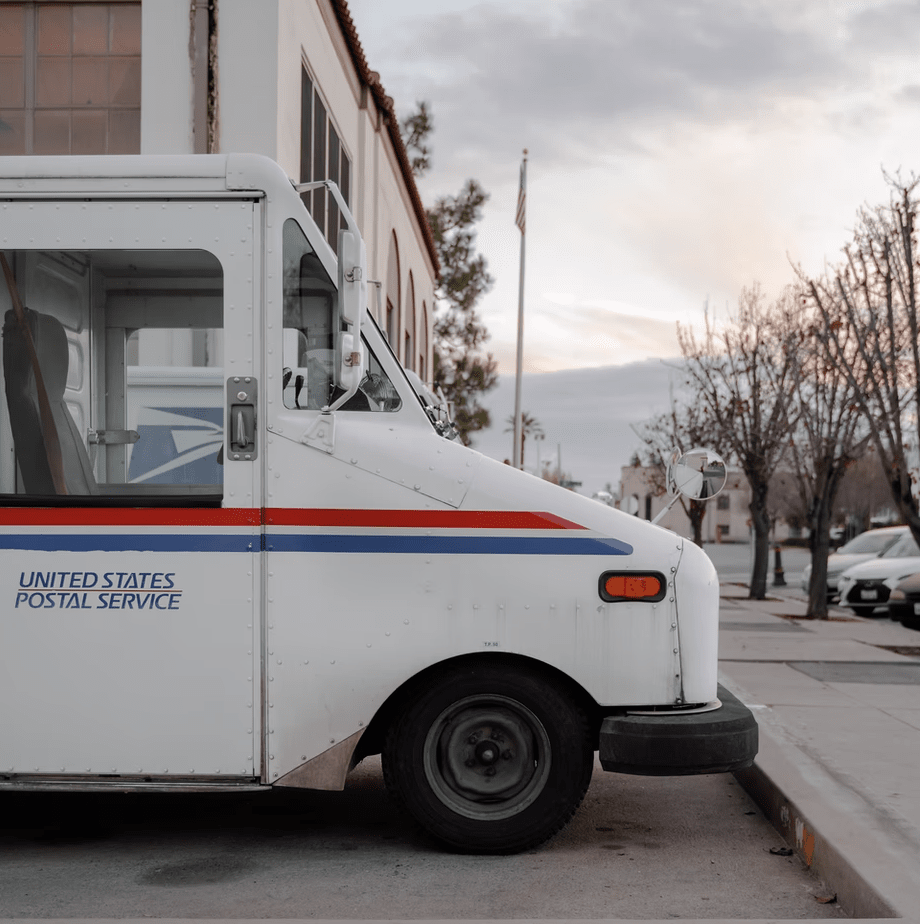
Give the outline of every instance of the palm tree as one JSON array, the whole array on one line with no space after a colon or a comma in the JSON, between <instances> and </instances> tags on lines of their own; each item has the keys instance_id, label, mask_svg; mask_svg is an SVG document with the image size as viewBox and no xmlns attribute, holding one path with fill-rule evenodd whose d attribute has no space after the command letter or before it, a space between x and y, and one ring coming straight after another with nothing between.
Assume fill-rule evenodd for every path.
<instances>
[{"instance_id":1,"label":"palm tree","mask_svg":"<svg viewBox=\"0 0 920 924\"><path fill-rule=\"evenodd\" d=\"M521 464L523 468L524 456L524 446L526 438L528 434L536 438L544 438L545 434L539 422L533 417L523 410L521 413ZM514 414L508 416L507 421L509 425L504 431L514 433Z\"/></svg>"}]
</instances>

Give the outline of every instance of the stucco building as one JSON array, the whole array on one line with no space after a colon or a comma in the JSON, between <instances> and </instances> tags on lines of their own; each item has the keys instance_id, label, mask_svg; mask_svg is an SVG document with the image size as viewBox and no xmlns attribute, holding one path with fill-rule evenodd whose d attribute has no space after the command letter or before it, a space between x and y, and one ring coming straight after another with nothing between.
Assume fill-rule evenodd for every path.
<instances>
[{"instance_id":1,"label":"stucco building","mask_svg":"<svg viewBox=\"0 0 920 924\"><path fill-rule=\"evenodd\" d=\"M277 161L295 183L329 178L337 181L366 241L369 273L380 285L370 287L371 308L401 361L425 380L431 378L431 329L438 256L400 135L392 100L386 95L378 75L369 68L345 0L145 0L0 2L0 154L212 153L247 152L263 154ZM334 248L341 218L325 190L303 196L313 216Z\"/></svg>"}]
</instances>

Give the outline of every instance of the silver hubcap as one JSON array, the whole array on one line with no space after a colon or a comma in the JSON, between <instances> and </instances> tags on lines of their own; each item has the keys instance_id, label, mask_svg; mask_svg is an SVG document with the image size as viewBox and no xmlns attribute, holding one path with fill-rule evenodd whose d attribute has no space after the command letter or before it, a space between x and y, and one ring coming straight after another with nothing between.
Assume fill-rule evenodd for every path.
<instances>
[{"instance_id":1,"label":"silver hubcap","mask_svg":"<svg viewBox=\"0 0 920 924\"><path fill-rule=\"evenodd\" d=\"M424 756L426 777L437 797L452 810L468 818L494 820L510 817L526 808L541 792L549 772L551 757L549 739L541 722L529 709L512 699L495 695L484 695L465 698L446 709L433 724L426 738Z\"/></svg>"}]
</instances>

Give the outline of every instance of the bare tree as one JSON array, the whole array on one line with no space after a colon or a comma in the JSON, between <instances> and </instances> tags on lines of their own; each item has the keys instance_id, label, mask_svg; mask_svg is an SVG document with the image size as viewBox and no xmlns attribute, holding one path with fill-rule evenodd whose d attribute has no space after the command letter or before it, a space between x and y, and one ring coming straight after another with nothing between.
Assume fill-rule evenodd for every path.
<instances>
[{"instance_id":1,"label":"bare tree","mask_svg":"<svg viewBox=\"0 0 920 924\"><path fill-rule=\"evenodd\" d=\"M757 284L741 292L737 315L718 329L707 311L704 336L699 341L691 329L678 324L678 338L685 361L689 388L695 393L714 427L713 436L722 452L738 463L748 480L751 492L750 510L754 536L754 558L749 595L753 600L766 597L769 550L770 519L767 500L770 480L785 451L791 431L796 422L794 403L789 400L797 370L795 357L801 333L790 321L795 295L788 289L769 306Z\"/></svg>"},{"instance_id":2,"label":"bare tree","mask_svg":"<svg viewBox=\"0 0 920 924\"><path fill-rule=\"evenodd\" d=\"M831 362L821 342L822 324L807 296L799 295L800 326L804 333L796 357L798 371L794 378L794 398L798 405L798 424L790 438L788 456L795 478L800 505L808 528L812 567L809 590L808 614L819 619L828 619L827 588L827 561L830 545L830 533L835 503L845 472L865 444L860 438L864 431L861 413L852 382L835 362ZM841 347L852 352L852 343L846 343L851 334L841 331Z\"/></svg>"},{"instance_id":3,"label":"bare tree","mask_svg":"<svg viewBox=\"0 0 920 924\"><path fill-rule=\"evenodd\" d=\"M836 521L846 526L847 538L851 538L858 533L870 528L872 519L886 509L891 510L892 501L887 476L880 463L874 447L870 442L866 452L854 460L847 468L842 480L835 512Z\"/></svg>"},{"instance_id":4,"label":"bare tree","mask_svg":"<svg viewBox=\"0 0 920 924\"><path fill-rule=\"evenodd\" d=\"M891 191L888 205L860 211L853 240L844 250L844 262L820 278L806 280L807 293L822 319L821 340L829 361L842 370L852 388L873 445L886 474L896 510L920 542L920 513L914 489L918 459L917 425L920 418L920 343L920 322L916 274L918 257L916 230L918 204L915 193L920 179L906 181L888 176Z\"/></svg>"},{"instance_id":5,"label":"bare tree","mask_svg":"<svg viewBox=\"0 0 920 924\"><path fill-rule=\"evenodd\" d=\"M644 465L650 469L650 486L660 495L667 491L667 469L666 460L671 458L673 452L683 453L712 441L713 427L705 412L705 407L698 402L682 401L677 398L672 390L670 396L670 407L668 411L654 417L633 429L647 448ZM691 525L694 542L702 548L703 542L702 528L707 508L706 501L691 500L680 495L680 503Z\"/></svg>"}]
</instances>

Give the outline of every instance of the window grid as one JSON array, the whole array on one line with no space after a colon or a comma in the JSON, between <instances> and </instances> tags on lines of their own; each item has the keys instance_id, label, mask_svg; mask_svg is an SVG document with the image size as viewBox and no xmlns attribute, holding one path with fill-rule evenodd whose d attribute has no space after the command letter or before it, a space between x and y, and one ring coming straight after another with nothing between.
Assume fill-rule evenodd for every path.
<instances>
[{"instance_id":1,"label":"window grid","mask_svg":"<svg viewBox=\"0 0 920 924\"><path fill-rule=\"evenodd\" d=\"M307 70L303 66L301 86L301 149L300 182L331 180L336 182L346 203L350 205L351 162L317 89ZM318 189L301 195L305 205L332 248L337 254L338 232L346 226L335 202L325 189Z\"/></svg>"},{"instance_id":2,"label":"window grid","mask_svg":"<svg viewBox=\"0 0 920 924\"><path fill-rule=\"evenodd\" d=\"M22 3L0 3L0 155L140 153L141 57L141 28L140 3Z\"/></svg>"}]
</instances>

